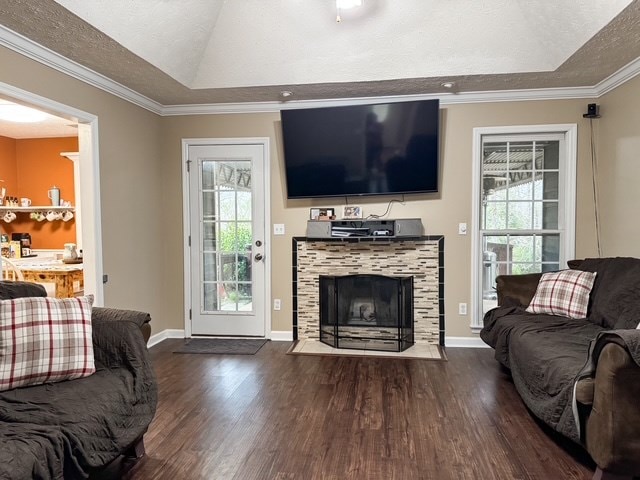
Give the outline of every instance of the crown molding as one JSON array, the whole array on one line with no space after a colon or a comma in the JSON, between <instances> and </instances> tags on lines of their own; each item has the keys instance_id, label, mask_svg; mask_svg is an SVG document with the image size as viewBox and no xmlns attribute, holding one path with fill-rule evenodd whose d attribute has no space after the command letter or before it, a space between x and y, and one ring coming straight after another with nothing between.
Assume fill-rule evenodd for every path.
<instances>
[{"instance_id":1,"label":"crown molding","mask_svg":"<svg viewBox=\"0 0 640 480\"><path fill-rule=\"evenodd\" d=\"M200 104L163 106L161 116L249 113L274 113L282 110L308 108L346 106L350 106L375 102L382 103L390 103L414 100L422 100L439 99L441 105L506 102L541 100L584 99L598 98L597 90L592 87L572 87L568 88L536 89L503 91L466 92L460 93L426 94L350 98L307 100L292 100L284 102L275 102Z\"/></svg>"},{"instance_id":2,"label":"crown molding","mask_svg":"<svg viewBox=\"0 0 640 480\"><path fill-rule=\"evenodd\" d=\"M157 114L161 114L162 108L161 104L142 95L137 92L114 81L105 76L79 64L39 44L28 38L0 25L0 45L74 78L107 92L120 98Z\"/></svg>"},{"instance_id":3,"label":"crown molding","mask_svg":"<svg viewBox=\"0 0 640 480\"><path fill-rule=\"evenodd\" d=\"M599 97L611 91L630 80L639 74L640 74L640 58L637 58L626 65L616 72L597 84L595 87Z\"/></svg>"},{"instance_id":4,"label":"crown molding","mask_svg":"<svg viewBox=\"0 0 640 480\"><path fill-rule=\"evenodd\" d=\"M493 91L427 94L370 97L289 101L174 105L163 105L147 97L65 57L5 27L0 24L0 44L14 51L63 73L162 116L227 114L240 113L275 113L287 109L358 105L372 102L389 103L412 100L440 99L441 105L547 100L596 99L640 74L640 58L634 60L595 86Z\"/></svg>"}]
</instances>

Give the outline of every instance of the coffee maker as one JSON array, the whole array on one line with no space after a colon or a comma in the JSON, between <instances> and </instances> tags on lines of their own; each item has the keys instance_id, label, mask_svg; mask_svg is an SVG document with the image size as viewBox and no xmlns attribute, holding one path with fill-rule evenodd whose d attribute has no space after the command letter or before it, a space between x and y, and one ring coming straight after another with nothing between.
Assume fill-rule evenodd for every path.
<instances>
[{"instance_id":1,"label":"coffee maker","mask_svg":"<svg viewBox=\"0 0 640 480\"><path fill-rule=\"evenodd\" d=\"M11 233L11 241L20 241L21 252L20 256L21 258L33 256L31 252L31 237L29 233Z\"/></svg>"}]
</instances>

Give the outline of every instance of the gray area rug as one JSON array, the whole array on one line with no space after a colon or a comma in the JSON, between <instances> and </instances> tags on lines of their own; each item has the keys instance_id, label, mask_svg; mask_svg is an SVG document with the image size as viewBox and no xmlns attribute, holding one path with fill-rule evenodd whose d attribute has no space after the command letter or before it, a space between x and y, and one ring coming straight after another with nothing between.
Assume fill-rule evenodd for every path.
<instances>
[{"instance_id":1,"label":"gray area rug","mask_svg":"<svg viewBox=\"0 0 640 480\"><path fill-rule=\"evenodd\" d=\"M255 355L267 341L266 339L191 339L186 341L183 345L173 351L173 353L194 354L226 354L249 355Z\"/></svg>"}]
</instances>

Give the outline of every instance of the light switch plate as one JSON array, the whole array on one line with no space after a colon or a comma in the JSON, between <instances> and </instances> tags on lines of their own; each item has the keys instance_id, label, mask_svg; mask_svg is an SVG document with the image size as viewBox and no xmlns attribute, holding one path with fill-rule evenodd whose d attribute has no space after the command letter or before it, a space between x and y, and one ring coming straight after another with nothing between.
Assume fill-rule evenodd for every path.
<instances>
[{"instance_id":1,"label":"light switch plate","mask_svg":"<svg viewBox=\"0 0 640 480\"><path fill-rule=\"evenodd\" d=\"M467 233L467 223L459 223L459 226L458 231L459 235L466 235Z\"/></svg>"},{"instance_id":2,"label":"light switch plate","mask_svg":"<svg viewBox=\"0 0 640 480\"><path fill-rule=\"evenodd\" d=\"M274 224L273 227L273 234L276 235L285 235L285 225L283 224Z\"/></svg>"}]
</instances>

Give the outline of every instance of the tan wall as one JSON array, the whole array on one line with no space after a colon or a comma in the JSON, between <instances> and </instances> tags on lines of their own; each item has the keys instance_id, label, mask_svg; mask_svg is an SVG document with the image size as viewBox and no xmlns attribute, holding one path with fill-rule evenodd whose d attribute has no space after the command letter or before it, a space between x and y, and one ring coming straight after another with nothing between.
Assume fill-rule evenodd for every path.
<instances>
[{"instance_id":1,"label":"tan wall","mask_svg":"<svg viewBox=\"0 0 640 480\"><path fill-rule=\"evenodd\" d=\"M405 205L393 204L389 218L421 217L427 234L445 234L445 258L446 336L469 336L470 317L457 315L458 302L470 302L471 261L471 236L458 236L457 231L458 222L471 223L472 132L474 127L566 123L578 123L579 129L577 240L576 256L594 255L595 250L588 138L585 133L589 123L581 117L587 102L582 100L571 100L443 106L442 147L442 174L441 193L437 195L407 195ZM291 236L305 236L306 221L311 206L341 207L341 200L287 200L284 185L279 115L271 113L253 114L167 117L162 122L162 164L164 196L163 207L171 218L181 219L181 139L187 138L240 137L270 137L271 143L271 222L285 224L286 236L271 236L272 260L272 296L282 299L282 311L272 311L272 331L291 331ZM182 234L179 224L166 235L167 281L176 287L168 289L171 318L181 319L183 310L182 275L182 257L174 253L182 251ZM365 215L384 212L390 197L374 198L356 201L363 206ZM171 328L183 328L183 320L179 320Z\"/></svg>"},{"instance_id":2,"label":"tan wall","mask_svg":"<svg viewBox=\"0 0 640 480\"><path fill-rule=\"evenodd\" d=\"M29 60L4 48L0 48L0 64L13 67L0 69L0 81L97 115L100 127L100 163L104 269L111 279L105 287L106 305L135 308L152 312L154 331L184 327L182 214L181 143L182 138L215 137L267 137L271 138L271 221L286 224L287 235L271 238L273 272L272 277L273 297L283 299L283 310L273 313L272 330L288 332L291 328L291 235L305 235L305 223L311 206L339 207L341 202L317 200L286 200L283 177L279 115L275 113L161 118L140 108ZM471 222L472 128L481 126L574 123L579 125L578 196L576 256L595 255L594 228L588 150L588 121L582 119L587 100L571 100L462 105L443 107L441 195L408 195L406 205L393 205L389 217L421 217L427 234L445 234L446 300L446 336L468 336L470 318L457 316L457 302L470 302L470 280L471 236L462 237L457 234L457 222ZM358 201L368 213L383 213L387 198ZM602 182L610 191L615 190L616 177L609 174ZM603 102L603 110L619 101L615 92ZM629 118L634 107L628 106ZM620 144L626 138L621 133Z\"/></svg>"},{"instance_id":3,"label":"tan wall","mask_svg":"<svg viewBox=\"0 0 640 480\"><path fill-rule=\"evenodd\" d=\"M101 195L104 272L109 275L109 282L105 286L105 305L132 308L151 312L154 320L153 327L155 333L177 323L176 319L170 319L164 314L166 310L163 279L165 275L162 253L163 236L177 228L165 220L158 206L162 197L159 162L160 149L158 144L160 117L132 104L1 47L0 52L0 81L98 116L99 120L100 183Z\"/></svg>"},{"instance_id":4,"label":"tan wall","mask_svg":"<svg viewBox=\"0 0 640 480\"><path fill-rule=\"evenodd\" d=\"M636 77L598 100L602 117L593 121L598 149L597 163L602 252L603 256L629 256L640 257L640 221L638 221L638 208L640 201L640 77Z\"/></svg>"}]
</instances>

